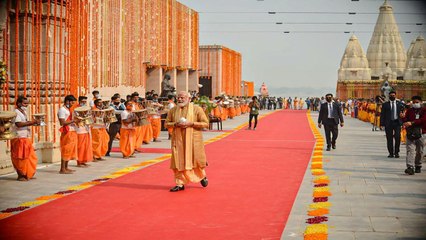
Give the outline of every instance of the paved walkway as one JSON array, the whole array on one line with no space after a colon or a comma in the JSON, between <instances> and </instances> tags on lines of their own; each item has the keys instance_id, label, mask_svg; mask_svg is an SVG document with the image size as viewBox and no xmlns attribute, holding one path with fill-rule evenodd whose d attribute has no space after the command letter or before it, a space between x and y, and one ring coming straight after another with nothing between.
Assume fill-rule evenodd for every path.
<instances>
[{"instance_id":1,"label":"paved walkway","mask_svg":"<svg viewBox=\"0 0 426 240\"><path fill-rule=\"evenodd\" d=\"M139 163L153 159L165 155L162 153L142 153L136 154L136 158L124 159L121 157L121 153L111 153L111 157L105 157L107 161L95 162L89 163L91 167L85 168L75 168L76 162L71 160L70 164L71 168L76 170L75 174L63 175L58 173L60 164L59 163L51 164L45 164L39 163L38 169L35 178L37 179L26 182L15 181L17 177L16 173L0 176L0 210L16 207L25 202L32 201L41 196L50 195L60 191L65 191L68 187L81 184L115 172L120 169ZM223 122L223 131L233 131L234 128L248 121L248 113ZM168 136L167 132L161 132L160 140L163 142L152 142L147 145L143 145L142 148L157 148L170 149L170 140L166 140ZM223 134L223 132L218 132L215 124L213 130L204 132L204 140L209 140ZM263 115L272 112L264 110L259 114ZM113 147L118 147L118 141L115 141ZM175 183L171 180L171 186Z\"/></svg>"},{"instance_id":2,"label":"paved walkway","mask_svg":"<svg viewBox=\"0 0 426 240\"><path fill-rule=\"evenodd\" d=\"M333 195L329 200L332 204L328 217L329 239L347 240L358 239L366 239L370 240L381 239L406 239L415 240L426 239L426 171L412 176L404 175L406 150L405 145L401 145L401 159L387 159L385 132L371 132L371 125L348 117L344 128L339 128L339 137L337 143L337 149L330 152L324 151L324 169L331 180L330 189ZM313 178L309 169L307 169L304 180L300 189L284 232L281 239L302 239L306 224L308 206L312 201L312 195L313 187L311 182ZM318 113L312 113L313 120L317 121ZM320 133L324 134L323 128Z\"/></svg>"}]
</instances>

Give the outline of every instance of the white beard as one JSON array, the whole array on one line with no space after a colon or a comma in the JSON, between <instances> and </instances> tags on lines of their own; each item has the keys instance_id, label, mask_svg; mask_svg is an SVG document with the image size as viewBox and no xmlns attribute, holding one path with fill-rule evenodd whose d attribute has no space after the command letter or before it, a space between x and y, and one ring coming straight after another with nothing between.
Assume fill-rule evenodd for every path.
<instances>
[{"instance_id":1,"label":"white beard","mask_svg":"<svg viewBox=\"0 0 426 240\"><path fill-rule=\"evenodd\" d=\"M182 102L184 103L177 103L178 106L181 107L181 108L186 106L187 104L187 102Z\"/></svg>"}]
</instances>

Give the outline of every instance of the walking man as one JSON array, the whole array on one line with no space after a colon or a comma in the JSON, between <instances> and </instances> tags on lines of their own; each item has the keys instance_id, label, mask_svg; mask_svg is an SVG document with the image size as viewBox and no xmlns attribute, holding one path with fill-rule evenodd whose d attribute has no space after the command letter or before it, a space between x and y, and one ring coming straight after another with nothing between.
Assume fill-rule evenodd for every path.
<instances>
[{"instance_id":1,"label":"walking man","mask_svg":"<svg viewBox=\"0 0 426 240\"><path fill-rule=\"evenodd\" d=\"M414 173L420 173L422 165L422 159L424 151L424 146L426 142L426 107L422 107L422 100L420 96L412 96L412 107L408 109L406 113L401 113L400 117L402 117L404 127L407 129L407 134L406 147L407 151L406 164L407 168L404 172L409 175L414 175Z\"/></svg>"},{"instance_id":2,"label":"walking man","mask_svg":"<svg viewBox=\"0 0 426 240\"><path fill-rule=\"evenodd\" d=\"M208 120L204 112L201 107L197 106L190 102L190 97L188 93L183 91L178 94L177 102L177 106L170 110L167 116L166 123L166 127L173 127L172 141L171 145L172 151L171 166L169 167L173 170L175 178L176 186L170 189L171 192L175 192L185 190L184 185L189 182L200 182L203 187L207 187L208 183L206 176L205 168L207 164L203 140L202 137L202 128L208 128Z\"/></svg>"},{"instance_id":3,"label":"walking man","mask_svg":"<svg viewBox=\"0 0 426 240\"><path fill-rule=\"evenodd\" d=\"M388 158L399 158L401 129L402 122L400 118L400 114L402 109L402 105L400 101L396 100L396 92L392 90L389 94L389 101L383 103L380 118L380 126L385 128L387 143L387 148L389 153Z\"/></svg>"},{"instance_id":4,"label":"walking man","mask_svg":"<svg viewBox=\"0 0 426 240\"><path fill-rule=\"evenodd\" d=\"M259 110L260 109L260 105L258 101L256 96L253 96L252 98L252 102L249 103L250 114L249 115L249 126L247 130L251 130L252 122L253 117L254 119L254 126L253 130L255 130L257 126Z\"/></svg>"},{"instance_id":5,"label":"walking man","mask_svg":"<svg viewBox=\"0 0 426 240\"><path fill-rule=\"evenodd\" d=\"M341 109L341 105L333 101L333 95L330 93L326 95L326 102L321 105L318 121L318 126L320 129L323 124L325 131L327 146L327 151L331 150L330 148L336 149L336 142L338 135L338 129L339 121L342 128L344 125L344 121Z\"/></svg>"}]
</instances>

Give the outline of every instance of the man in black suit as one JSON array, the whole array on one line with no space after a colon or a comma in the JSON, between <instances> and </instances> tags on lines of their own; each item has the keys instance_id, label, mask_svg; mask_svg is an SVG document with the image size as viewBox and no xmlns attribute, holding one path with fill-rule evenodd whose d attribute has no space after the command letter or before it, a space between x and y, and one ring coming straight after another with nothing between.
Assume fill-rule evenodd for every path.
<instances>
[{"instance_id":1,"label":"man in black suit","mask_svg":"<svg viewBox=\"0 0 426 240\"><path fill-rule=\"evenodd\" d=\"M389 153L388 157L391 158L396 157L394 158L399 158L400 144L401 128L402 122L400 118L400 114L403 109L400 101L396 100L396 92L392 90L389 94L389 101L383 103L380 118L380 126L384 126L386 134L387 142L387 146ZM396 139L394 144L393 139Z\"/></svg>"},{"instance_id":2,"label":"man in black suit","mask_svg":"<svg viewBox=\"0 0 426 240\"><path fill-rule=\"evenodd\" d=\"M320 129L323 123L325 131L327 146L327 151L330 151L330 148L336 149L336 142L338 135L338 126L340 121L341 128L344 126L344 122L341 105L339 103L332 101L333 95L329 93L326 96L326 103L321 104L319 116L318 121L318 126ZM331 134L333 135L331 138Z\"/></svg>"}]
</instances>

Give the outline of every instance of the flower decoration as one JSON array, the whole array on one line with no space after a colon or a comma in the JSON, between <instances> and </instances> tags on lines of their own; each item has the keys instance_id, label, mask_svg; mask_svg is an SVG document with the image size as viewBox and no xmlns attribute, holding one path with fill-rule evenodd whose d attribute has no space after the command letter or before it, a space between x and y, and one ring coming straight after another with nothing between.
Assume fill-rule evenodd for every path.
<instances>
[{"instance_id":1,"label":"flower decoration","mask_svg":"<svg viewBox=\"0 0 426 240\"><path fill-rule=\"evenodd\" d=\"M327 202L328 201L328 197L315 197L313 200L313 202Z\"/></svg>"},{"instance_id":2,"label":"flower decoration","mask_svg":"<svg viewBox=\"0 0 426 240\"><path fill-rule=\"evenodd\" d=\"M47 202L49 200L35 200L37 201L32 201L23 203L19 206L24 206L24 207L26 206L31 207L29 206L39 205Z\"/></svg>"},{"instance_id":3,"label":"flower decoration","mask_svg":"<svg viewBox=\"0 0 426 240\"><path fill-rule=\"evenodd\" d=\"M4 61L0 61L0 85L4 84L6 82L7 78L7 66L5 62Z\"/></svg>"},{"instance_id":4,"label":"flower decoration","mask_svg":"<svg viewBox=\"0 0 426 240\"><path fill-rule=\"evenodd\" d=\"M55 196L57 194L68 194L76 192L76 190L67 190L65 191L60 191L56 193L55 192Z\"/></svg>"},{"instance_id":5,"label":"flower decoration","mask_svg":"<svg viewBox=\"0 0 426 240\"><path fill-rule=\"evenodd\" d=\"M312 218L308 218L306 222L306 223L311 224L316 224L328 221L328 217L324 216L316 216Z\"/></svg>"},{"instance_id":6,"label":"flower decoration","mask_svg":"<svg viewBox=\"0 0 426 240\"><path fill-rule=\"evenodd\" d=\"M4 210L0 211L3 213L10 213L15 212L22 211L29 208L28 206L20 206L18 207L12 208L8 208Z\"/></svg>"}]
</instances>

